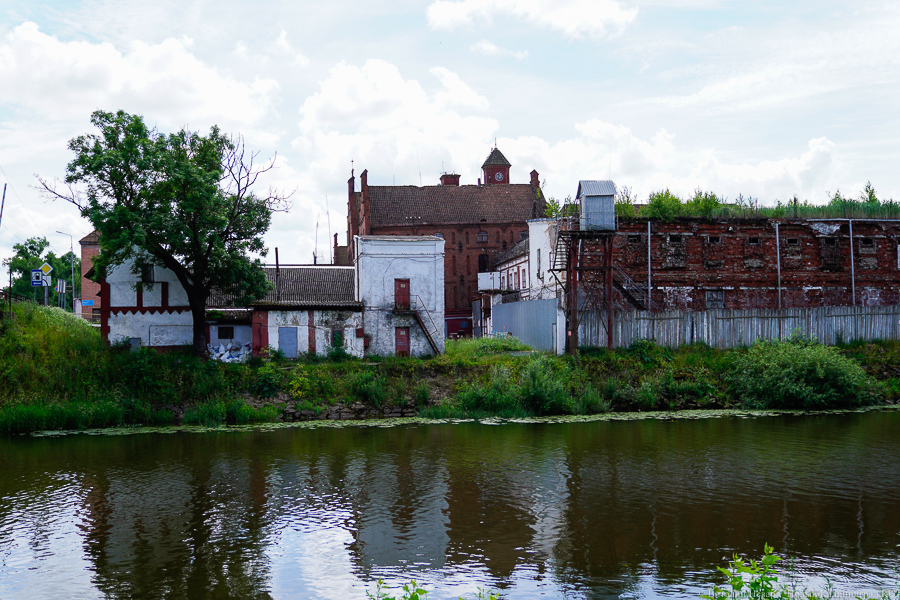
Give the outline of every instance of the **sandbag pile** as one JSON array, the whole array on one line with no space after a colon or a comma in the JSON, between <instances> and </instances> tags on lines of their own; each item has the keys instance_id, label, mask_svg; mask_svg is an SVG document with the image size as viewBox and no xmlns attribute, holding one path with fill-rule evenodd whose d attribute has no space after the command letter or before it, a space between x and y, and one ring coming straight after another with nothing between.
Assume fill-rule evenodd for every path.
<instances>
[{"instance_id":1,"label":"sandbag pile","mask_svg":"<svg viewBox=\"0 0 900 600\"><path fill-rule=\"evenodd\" d=\"M248 343L243 345L232 343L226 344L220 344L217 348L210 344L208 346L209 355L212 360L228 363L236 363L245 362L251 355L251 345Z\"/></svg>"}]
</instances>

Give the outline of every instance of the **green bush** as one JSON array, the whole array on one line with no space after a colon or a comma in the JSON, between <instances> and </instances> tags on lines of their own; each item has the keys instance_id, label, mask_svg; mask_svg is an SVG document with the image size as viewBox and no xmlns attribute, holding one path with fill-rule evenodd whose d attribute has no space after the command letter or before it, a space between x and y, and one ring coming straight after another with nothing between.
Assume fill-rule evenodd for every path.
<instances>
[{"instance_id":1,"label":"green bush","mask_svg":"<svg viewBox=\"0 0 900 600\"><path fill-rule=\"evenodd\" d=\"M821 409L856 406L874 403L884 395L883 387L870 378L857 363L841 354L837 349L797 336L785 341L758 341L746 352L735 359L735 369L730 378L733 389L745 406L755 408L788 408Z\"/></svg>"},{"instance_id":2,"label":"green bush","mask_svg":"<svg viewBox=\"0 0 900 600\"><path fill-rule=\"evenodd\" d=\"M571 411L568 405L568 395L562 384L553 372L553 363L544 356L539 356L527 364L523 375L520 390L523 406L534 415L557 415Z\"/></svg>"},{"instance_id":3,"label":"green bush","mask_svg":"<svg viewBox=\"0 0 900 600\"><path fill-rule=\"evenodd\" d=\"M256 379L252 389L255 394L259 397L264 398L275 396L280 390L285 377L273 361L266 364L259 369L256 374Z\"/></svg>"},{"instance_id":4,"label":"green bush","mask_svg":"<svg viewBox=\"0 0 900 600\"><path fill-rule=\"evenodd\" d=\"M183 422L187 425L198 425L206 427L214 427L219 426L225 423L227 416L227 409L224 402L207 402L186 408L184 413Z\"/></svg>"},{"instance_id":5,"label":"green bush","mask_svg":"<svg viewBox=\"0 0 900 600\"><path fill-rule=\"evenodd\" d=\"M430 399L430 391L428 387L425 383L420 383L415 387L413 394L413 398L415 405L419 407L423 407L427 405Z\"/></svg>"},{"instance_id":6,"label":"green bush","mask_svg":"<svg viewBox=\"0 0 900 600\"><path fill-rule=\"evenodd\" d=\"M680 198L667 190L655 192L650 194L647 206L644 210L647 217L657 219L664 221L671 221L681 215L684 207Z\"/></svg>"},{"instance_id":7,"label":"green bush","mask_svg":"<svg viewBox=\"0 0 900 600\"><path fill-rule=\"evenodd\" d=\"M387 383L385 375L377 375L372 371L364 371L354 376L350 381L349 387L351 395L358 400L376 407L382 406L387 398Z\"/></svg>"},{"instance_id":8,"label":"green bush","mask_svg":"<svg viewBox=\"0 0 900 600\"><path fill-rule=\"evenodd\" d=\"M523 408L517 394L517 388L511 380L509 369L504 366L496 366L491 370L490 379L487 385L472 384L463 389L455 398L457 405L469 416L494 415L508 418L528 415Z\"/></svg>"}]
</instances>

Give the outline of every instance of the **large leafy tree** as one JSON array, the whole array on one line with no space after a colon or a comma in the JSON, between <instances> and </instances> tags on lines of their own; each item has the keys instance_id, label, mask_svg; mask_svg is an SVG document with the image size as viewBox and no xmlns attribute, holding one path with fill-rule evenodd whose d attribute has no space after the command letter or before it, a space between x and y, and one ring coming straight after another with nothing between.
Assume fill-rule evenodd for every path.
<instances>
[{"instance_id":1,"label":"large leafy tree","mask_svg":"<svg viewBox=\"0 0 900 600\"><path fill-rule=\"evenodd\" d=\"M76 155L67 168L64 193L42 179L43 188L54 197L73 202L98 231L101 251L93 264L99 276L105 276L113 266L131 261L131 271L138 276L149 265L159 265L172 271L186 291L193 318L193 348L198 354L205 351L205 309L211 290L216 289L233 294L239 303L263 296L269 287L259 258L250 258L253 253L264 256L266 252L262 237L270 225L273 211L287 209L286 197L270 189L264 196L250 191L260 174L273 168L274 158L261 167L254 165L255 154L247 154L242 139L227 137L214 126L206 136L185 129L166 135L148 127L140 115L99 111L92 113L91 122L100 132L76 137L67 146Z\"/></svg>"},{"instance_id":2,"label":"large leafy tree","mask_svg":"<svg viewBox=\"0 0 900 600\"><path fill-rule=\"evenodd\" d=\"M43 302L45 292L40 288L32 288L30 270L39 268L45 261L53 267L52 276L54 282L60 278L66 280L68 284L66 303L67 308L72 309L72 271L76 272L75 281L75 297L80 296L80 287L81 281L79 276L81 260L70 252L57 257L54 252L48 250L50 245L45 237L34 237L13 246L14 255L2 261L12 271L12 293L29 298L34 297L38 302ZM58 305L59 299L54 285L49 291L49 303L54 306Z\"/></svg>"}]
</instances>

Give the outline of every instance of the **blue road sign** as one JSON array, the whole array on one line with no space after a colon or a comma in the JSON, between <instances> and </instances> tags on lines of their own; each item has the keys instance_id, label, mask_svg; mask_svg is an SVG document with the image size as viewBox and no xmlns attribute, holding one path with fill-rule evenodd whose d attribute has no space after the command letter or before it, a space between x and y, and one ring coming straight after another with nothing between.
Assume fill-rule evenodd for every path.
<instances>
[{"instance_id":1,"label":"blue road sign","mask_svg":"<svg viewBox=\"0 0 900 600\"><path fill-rule=\"evenodd\" d=\"M32 269L31 272L31 283L32 287L41 287L44 285L43 280L43 272L39 269Z\"/></svg>"}]
</instances>

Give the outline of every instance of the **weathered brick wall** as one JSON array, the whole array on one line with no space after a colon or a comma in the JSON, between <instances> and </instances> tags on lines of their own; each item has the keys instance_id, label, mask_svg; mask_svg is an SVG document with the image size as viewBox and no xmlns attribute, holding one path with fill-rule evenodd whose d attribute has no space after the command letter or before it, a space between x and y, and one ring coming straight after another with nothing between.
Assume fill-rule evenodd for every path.
<instances>
[{"instance_id":1,"label":"weathered brick wall","mask_svg":"<svg viewBox=\"0 0 900 600\"><path fill-rule=\"evenodd\" d=\"M101 285L86 278L85 275L92 267L93 257L99 254L100 250L99 244L93 244L81 243L81 292L82 302L93 300L93 306L85 306L82 304L82 317L86 319L90 319L94 309L102 309L100 294Z\"/></svg>"},{"instance_id":2,"label":"weathered brick wall","mask_svg":"<svg viewBox=\"0 0 900 600\"><path fill-rule=\"evenodd\" d=\"M680 219L669 223L651 222L650 240L653 298L663 309L703 310L707 308L778 308L778 275L775 219ZM780 238L782 307L853 305L849 229L848 221L783 219L778 221ZM853 254L857 305L890 305L900 303L900 270L898 264L900 241L900 222L853 220ZM635 281L647 285L647 220L625 219L620 221L614 244L613 261ZM599 243L590 243L586 248L590 259L599 261ZM617 291L615 297L618 304L631 307Z\"/></svg>"}]
</instances>

